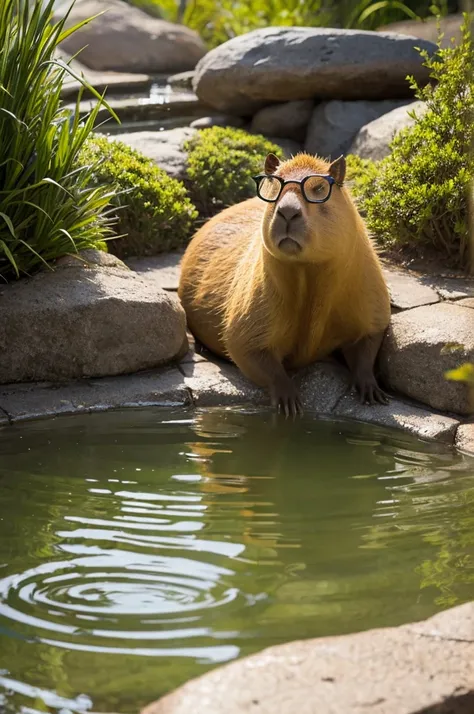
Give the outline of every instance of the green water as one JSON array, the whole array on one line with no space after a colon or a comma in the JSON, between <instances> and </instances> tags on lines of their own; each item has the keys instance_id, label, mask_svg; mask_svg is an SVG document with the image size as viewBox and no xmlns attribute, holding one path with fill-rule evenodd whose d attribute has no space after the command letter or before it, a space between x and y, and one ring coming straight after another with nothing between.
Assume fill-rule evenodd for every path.
<instances>
[{"instance_id":1,"label":"green water","mask_svg":"<svg viewBox=\"0 0 474 714\"><path fill-rule=\"evenodd\" d=\"M216 665L287 640L342 633L417 620L474 597L474 461L438 445L430 445L398 433L352 423L305 419L292 423L265 412L214 410L196 412L149 409L54 419L0 430L0 711L10 713L106 711L135 714L141 705Z\"/></svg>"}]
</instances>

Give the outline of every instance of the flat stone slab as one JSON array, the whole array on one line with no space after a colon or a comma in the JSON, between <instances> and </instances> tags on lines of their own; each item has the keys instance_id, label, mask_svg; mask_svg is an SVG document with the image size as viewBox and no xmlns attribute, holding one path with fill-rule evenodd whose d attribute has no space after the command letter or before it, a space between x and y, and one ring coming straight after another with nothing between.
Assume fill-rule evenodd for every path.
<instances>
[{"instance_id":1,"label":"flat stone slab","mask_svg":"<svg viewBox=\"0 0 474 714\"><path fill-rule=\"evenodd\" d=\"M434 288L424 284L420 278L405 271L395 269L391 267L383 268L383 272L390 294L391 305L397 309L403 310L436 303L440 301L440 297Z\"/></svg>"},{"instance_id":2,"label":"flat stone slab","mask_svg":"<svg viewBox=\"0 0 474 714\"><path fill-rule=\"evenodd\" d=\"M438 410L467 415L471 412L470 394L467 384L446 379L445 373L466 362L474 362L474 313L469 307L463 307L456 303L443 302L438 304L419 307L392 315L390 326L382 347L380 358L381 369L386 382L395 391Z\"/></svg>"},{"instance_id":3,"label":"flat stone slab","mask_svg":"<svg viewBox=\"0 0 474 714\"><path fill-rule=\"evenodd\" d=\"M423 279L426 284L430 285L435 289L442 299L447 300L458 300L465 298L474 297L474 278L444 278L435 276L433 277L427 276Z\"/></svg>"},{"instance_id":4,"label":"flat stone slab","mask_svg":"<svg viewBox=\"0 0 474 714\"><path fill-rule=\"evenodd\" d=\"M8 422L8 417L12 422L63 414L74 414L86 412L101 411L125 407L166 406L181 406L190 404L189 394L184 383L183 374L175 367L169 367L162 370L126 376L78 381L60 385L46 383L27 385L11 385L0 387L0 426L3 418Z\"/></svg>"},{"instance_id":5,"label":"flat stone slab","mask_svg":"<svg viewBox=\"0 0 474 714\"><path fill-rule=\"evenodd\" d=\"M187 684L145 708L141 714L293 714L389 714L471 714L474 710L474 602L437 615L421 624L375 630L338 637L326 637L293 642L269 648L259 653L218 668Z\"/></svg>"},{"instance_id":6,"label":"flat stone slab","mask_svg":"<svg viewBox=\"0 0 474 714\"><path fill-rule=\"evenodd\" d=\"M474 297L472 298L468 298L460 300L458 304L462 306L473 308L474 308Z\"/></svg>"},{"instance_id":7,"label":"flat stone slab","mask_svg":"<svg viewBox=\"0 0 474 714\"><path fill-rule=\"evenodd\" d=\"M340 416L372 424L380 425L390 428L402 429L419 438L440 441L452 444L460 422L456 419L405 403L397 399L392 398L388 405L365 405L358 403L356 395L345 395L339 402L332 413L333 416Z\"/></svg>"},{"instance_id":8,"label":"flat stone slab","mask_svg":"<svg viewBox=\"0 0 474 714\"><path fill-rule=\"evenodd\" d=\"M107 90L107 95L114 93L138 93L150 87L153 81L151 76L144 74L134 74L118 72L96 72L86 68L83 74L86 81L90 84L102 95ZM61 92L61 98L71 98L77 95L83 84L71 77L65 80ZM89 94L86 89L85 95Z\"/></svg>"},{"instance_id":9,"label":"flat stone slab","mask_svg":"<svg viewBox=\"0 0 474 714\"><path fill-rule=\"evenodd\" d=\"M209 113L209 107L201 103L194 94L188 93L171 94L167 97L163 97L159 100L133 97L109 98L108 102L119 118L121 122L167 122L171 119L186 117L190 121L194 118L201 117ZM109 125L118 126L106 107L102 106L98 111L96 125L106 121L108 130ZM81 100L79 107L79 113L82 118L89 114L98 102L95 98ZM76 105L71 103L64 106L69 110L74 111Z\"/></svg>"},{"instance_id":10,"label":"flat stone slab","mask_svg":"<svg viewBox=\"0 0 474 714\"><path fill-rule=\"evenodd\" d=\"M408 36L391 33L380 34L367 31L310 27L267 27L238 36L209 51L199 62L196 68L193 85L197 94L202 100L220 111L249 115L266 105L273 103L322 97L326 99L377 99L410 97L412 93L405 76L414 74L420 83L428 82L428 71L415 47L419 47L431 54L436 51L436 45Z\"/></svg>"},{"instance_id":11,"label":"flat stone slab","mask_svg":"<svg viewBox=\"0 0 474 714\"><path fill-rule=\"evenodd\" d=\"M264 390L260 390L250 382L231 364L223 362L199 361L183 362L179 366L185 377L185 384L191 392L194 405L199 407L224 406L250 404L257 406L268 405L268 398Z\"/></svg>"},{"instance_id":12,"label":"flat stone slab","mask_svg":"<svg viewBox=\"0 0 474 714\"><path fill-rule=\"evenodd\" d=\"M148 280L152 281L159 288L170 291L178 291L180 275L180 264L183 254L180 252L171 252L149 257L139 258L131 258L125 261L129 268L142 275Z\"/></svg>"},{"instance_id":13,"label":"flat stone slab","mask_svg":"<svg viewBox=\"0 0 474 714\"><path fill-rule=\"evenodd\" d=\"M459 426L456 433L455 445L459 450L474 454L474 423L466 423Z\"/></svg>"},{"instance_id":14,"label":"flat stone slab","mask_svg":"<svg viewBox=\"0 0 474 714\"><path fill-rule=\"evenodd\" d=\"M122 141L130 147L143 153L174 178L182 180L186 177L187 159L187 154L183 149L183 144L199 130L188 127L171 129L166 131L143 131L113 135L112 140Z\"/></svg>"}]
</instances>

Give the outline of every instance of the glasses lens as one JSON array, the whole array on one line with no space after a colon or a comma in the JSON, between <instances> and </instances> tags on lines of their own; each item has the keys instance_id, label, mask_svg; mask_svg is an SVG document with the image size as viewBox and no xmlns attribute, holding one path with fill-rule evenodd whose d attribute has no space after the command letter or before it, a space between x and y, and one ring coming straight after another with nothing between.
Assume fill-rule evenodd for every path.
<instances>
[{"instance_id":1,"label":"glasses lens","mask_svg":"<svg viewBox=\"0 0 474 714\"><path fill-rule=\"evenodd\" d=\"M281 188L280 182L277 178L269 176L271 177L266 177L261 180L258 191L260 197L266 200L276 200L280 192Z\"/></svg>"},{"instance_id":2,"label":"glasses lens","mask_svg":"<svg viewBox=\"0 0 474 714\"><path fill-rule=\"evenodd\" d=\"M304 183L304 191L307 201L318 202L326 200L330 191L330 184L325 178L317 176L309 176Z\"/></svg>"}]
</instances>

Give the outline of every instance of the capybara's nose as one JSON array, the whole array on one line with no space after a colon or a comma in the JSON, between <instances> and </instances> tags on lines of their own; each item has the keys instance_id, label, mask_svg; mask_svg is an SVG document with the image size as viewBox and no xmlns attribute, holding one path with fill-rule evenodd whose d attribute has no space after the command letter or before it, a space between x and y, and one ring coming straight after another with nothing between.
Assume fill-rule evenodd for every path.
<instances>
[{"instance_id":1,"label":"capybara's nose","mask_svg":"<svg viewBox=\"0 0 474 714\"><path fill-rule=\"evenodd\" d=\"M302 214L301 208L295 197L290 194L290 195L282 200L278 206L277 210L277 214L283 218L288 224L294 219L298 217Z\"/></svg>"}]
</instances>

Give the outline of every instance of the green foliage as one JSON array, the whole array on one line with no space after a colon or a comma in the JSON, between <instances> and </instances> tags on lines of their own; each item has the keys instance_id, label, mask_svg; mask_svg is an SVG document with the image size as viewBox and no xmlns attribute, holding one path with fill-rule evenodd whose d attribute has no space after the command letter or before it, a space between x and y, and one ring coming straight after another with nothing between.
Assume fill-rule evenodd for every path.
<instances>
[{"instance_id":1,"label":"green foliage","mask_svg":"<svg viewBox=\"0 0 474 714\"><path fill-rule=\"evenodd\" d=\"M422 52L425 64L429 68L433 83L423 88L411 77L411 83L418 98L426 102L427 112L417 118L414 125L401 131L392 142L390 155L374 165L354 158L350 161L355 195L359 200L369 228L384 245L414 248L421 252L434 248L453 265L467 267L469 234L468 202L474 168L472 148L474 139L474 83L473 79L474 49L471 38L469 17L465 15L462 44L440 50L432 59Z\"/></svg>"},{"instance_id":2,"label":"green foliage","mask_svg":"<svg viewBox=\"0 0 474 714\"><path fill-rule=\"evenodd\" d=\"M86 168L77 168L76 159L95 122L98 111L105 102L63 62L55 59L55 51L60 42L88 21L66 31L65 19L52 24L53 0L45 4L40 0L31 3L24 0L2 0L0 7L0 277L5 280L31 273L62 255L91 247L104 247L103 239L110 233L110 218L105 210L112 194L111 190L88 185L89 173ZM78 110L73 117L61 108L60 92L67 72L81 81L100 100L88 118L80 123Z\"/></svg>"},{"instance_id":3,"label":"green foliage","mask_svg":"<svg viewBox=\"0 0 474 714\"><path fill-rule=\"evenodd\" d=\"M116 234L125 236L109 242L109 251L122 258L132 255L150 255L179 248L185 245L190 236L191 230L197 213L182 183L168 176L165 171L157 167L151 160L121 142L108 140L105 136L95 135L89 139L81 153L80 162L94 166L93 180L96 185L115 186L119 189L110 202L116 210L117 223Z\"/></svg>"},{"instance_id":4,"label":"green foliage","mask_svg":"<svg viewBox=\"0 0 474 714\"><path fill-rule=\"evenodd\" d=\"M252 135L240 129L218 127L216 126L199 132L186 143L184 148L188 153L188 176L191 195L200 212L206 215L214 213L221 208L238 202L255 195L255 185L251 177L263 171L265 156L271 152L281 156L281 148L259 135Z\"/></svg>"},{"instance_id":5,"label":"green foliage","mask_svg":"<svg viewBox=\"0 0 474 714\"><path fill-rule=\"evenodd\" d=\"M271 26L314 26L355 28L371 30L388 23L406 19L419 19L432 14L445 14L449 7L449 0L443 0L435 4L430 0L329 0L248 0L237 2L233 0L181 0L178 4L177 0L127 0L132 4L137 6L152 15L176 22L182 22L199 33L210 47L214 47L234 37L256 29Z\"/></svg>"}]
</instances>

